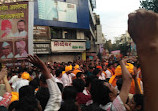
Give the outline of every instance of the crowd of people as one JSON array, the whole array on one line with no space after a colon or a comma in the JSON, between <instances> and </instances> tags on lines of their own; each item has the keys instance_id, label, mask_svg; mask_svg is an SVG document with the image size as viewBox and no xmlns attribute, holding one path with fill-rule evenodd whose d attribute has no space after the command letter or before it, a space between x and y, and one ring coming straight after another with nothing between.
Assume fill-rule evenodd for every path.
<instances>
[{"instance_id":1,"label":"crowd of people","mask_svg":"<svg viewBox=\"0 0 158 111\"><path fill-rule=\"evenodd\" d=\"M3 85L3 90L1 90L1 100L0 104L1 108L6 108L6 110L13 111L59 111L107 111L123 111L127 110L131 111L136 109L139 111L143 111L143 90L140 86L141 76L141 72L136 58L132 58L124 57L121 61L120 57L116 58L117 57L112 56L108 59L100 61L99 59L93 60L89 59L85 60L87 61L77 60L73 62L64 63L66 62L59 63L55 62L53 63L49 62L45 63L40 60L37 56L33 56L29 55L28 61L34 65L27 67L23 64L21 67L11 68L8 69L4 66L2 67L1 72L1 78ZM134 85L132 82L133 79Z\"/></svg>"},{"instance_id":2,"label":"crowd of people","mask_svg":"<svg viewBox=\"0 0 158 111\"><path fill-rule=\"evenodd\" d=\"M127 58L129 57L111 57L105 60L98 60L100 59L93 60L87 59L86 61L78 60L73 62L63 63L52 62L45 63L36 56L29 55L27 61L33 64L28 67L22 65L21 67L17 67L13 69L2 65L0 73L1 90L0 91L0 111L157 111L157 79L158 79L157 72L157 37L158 35L156 30L158 29L156 24L158 20L158 16L154 13L149 11L139 10L134 13L130 14L128 23L129 25L128 29L130 34L137 46L139 60L135 57ZM148 19L152 17L152 20Z\"/></svg>"}]
</instances>

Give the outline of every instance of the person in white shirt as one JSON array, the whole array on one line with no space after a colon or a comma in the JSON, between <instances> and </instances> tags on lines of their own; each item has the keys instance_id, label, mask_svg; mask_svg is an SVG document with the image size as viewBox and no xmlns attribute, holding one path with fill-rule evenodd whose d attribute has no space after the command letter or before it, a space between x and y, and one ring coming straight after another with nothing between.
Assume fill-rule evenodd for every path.
<instances>
[{"instance_id":1,"label":"person in white shirt","mask_svg":"<svg viewBox=\"0 0 158 111\"><path fill-rule=\"evenodd\" d=\"M19 80L21 78L18 78L18 75L14 75L14 77L13 75L9 81L10 84L12 84Z\"/></svg>"},{"instance_id":2,"label":"person in white shirt","mask_svg":"<svg viewBox=\"0 0 158 111\"><path fill-rule=\"evenodd\" d=\"M26 22L24 20L20 20L17 22L17 26L18 32L17 31L14 35L14 37L22 37L26 38L27 34L27 32L25 30L26 26Z\"/></svg>"},{"instance_id":3,"label":"person in white shirt","mask_svg":"<svg viewBox=\"0 0 158 111\"><path fill-rule=\"evenodd\" d=\"M104 80L106 79L104 74L102 73L102 69L98 68L96 68L93 72L94 75L98 77L99 78L97 79Z\"/></svg>"},{"instance_id":4,"label":"person in white shirt","mask_svg":"<svg viewBox=\"0 0 158 111\"><path fill-rule=\"evenodd\" d=\"M104 72L106 73L106 78L109 79L113 76L112 75L111 73L108 69Z\"/></svg>"},{"instance_id":5,"label":"person in white shirt","mask_svg":"<svg viewBox=\"0 0 158 111\"><path fill-rule=\"evenodd\" d=\"M27 80L31 77L30 76L27 72L23 72L20 79L15 82L12 84L12 88L13 88L15 92L19 92L19 89L24 86L29 85L29 80Z\"/></svg>"},{"instance_id":6,"label":"person in white shirt","mask_svg":"<svg viewBox=\"0 0 158 111\"><path fill-rule=\"evenodd\" d=\"M97 105L97 107L103 110L110 111L126 111L125 105L128 98L129 90L130 92L130 87L132 79L132 77L125 65L125 60L120 60L120 62L119 62L121 66L122 71L122 75L123 81L122 87L120 92L118 96L118 94L117 90L110 84L107 82L106 82L99 80L94 80L91 85L91 89L90 92L92 96L93 102L93 104L88 106L88 108L92 108L92 105Z\"/></svg>"},{"instance_id":7,"label":"person in white shirt","mask_svg":"<svg viewBox=\"0 0 158 111\"><path fill-rule=\"evenodd\" d=\"M57 69L55 73L56 75L55 80L57 83L61 83L63 86L62 77L62 70L58 69L58 71Z\"/></svg>"},{"instance_id":8,"label":"person in white shirt","mask_svg":"<svg viewBox=\"0 0 158 111\"><path fill-rule=\"evenodd\" d=\"M65 68L65 72L62 76L62 80L64 88L66 86L71 86L72 84L72 78L74 75L75 74L71 73L72 69L72 66L66 66Z\"/></svg>"}]
</instances>

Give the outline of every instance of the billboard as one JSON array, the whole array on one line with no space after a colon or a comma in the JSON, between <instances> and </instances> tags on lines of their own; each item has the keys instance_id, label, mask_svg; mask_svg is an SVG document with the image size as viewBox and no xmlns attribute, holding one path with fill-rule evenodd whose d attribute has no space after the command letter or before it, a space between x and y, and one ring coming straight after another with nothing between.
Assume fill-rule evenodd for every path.
<instances>
[{"instance_id":1,"label":"billboard","mask_svg":"<svg viewBox=\"0 0 158 111\"><path fill-rule=\"evenodd\" d=\"M76 4L69 3L63 2L52 0L47 0L47 2L44 0L38 0L38 7L39 15L39 19L50 20L59 21L68 22L77 23L77 13Z\"/></svg>"},{"instance_id":2,"label":"billboard","mask_svg":"<svg viewBox=\"0 0 158 111\"><path fill-rule=\"evenodd\" d=\"M28 51L28 15L29 3L27 2L18 2L14 3L10 3L2 4L0 6L0 50L2 51L0 54L0 60L11 60L14 58L26 58L29 52Z\"/></svg>"},{"instance_id":3,"label":"billboard","mask_svg":"<svg viewBox=\"0 0 158 111\"><path fill-rule=\"evenodd\" d=\"M46 26L63 27L70 28L85 29L89 29L89 14L88 1L86 0L76 0L70 2L72 3L65 2L65 0L34 0L34 14L35 12L34 21L34 25Z\"/></svg>"}]
</instances>

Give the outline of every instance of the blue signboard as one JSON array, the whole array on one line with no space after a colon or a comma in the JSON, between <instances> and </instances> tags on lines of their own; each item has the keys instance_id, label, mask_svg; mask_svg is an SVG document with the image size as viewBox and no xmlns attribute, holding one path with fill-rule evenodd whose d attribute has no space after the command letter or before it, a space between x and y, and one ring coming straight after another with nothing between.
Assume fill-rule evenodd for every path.
<instances>
[{"instance_id":1,"label":"blue signboard","mask_svg":"<svg viewBox=\"0 0 158 111\"><path fill-rule=\"evenodd\" d=\"M35 0L34 8L34 25L46 26L63 27L69 28L84 29L89 29L89 15L88 0L76 0L79 2L65 2L65 0Z\"/></svg>"}]
</instances>

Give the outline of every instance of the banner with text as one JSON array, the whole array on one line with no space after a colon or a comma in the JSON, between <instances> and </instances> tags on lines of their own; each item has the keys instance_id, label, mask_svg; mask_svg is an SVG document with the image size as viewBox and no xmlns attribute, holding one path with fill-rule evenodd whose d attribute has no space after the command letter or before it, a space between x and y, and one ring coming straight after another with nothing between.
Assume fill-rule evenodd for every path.
<instances>
[{"instance_id":1,"label":"banner with text","mask_svg":"<svg viewBox=\"0 0 158 111\"><path fill-rule=\"evenodd\" d=\"M34 43L34 54L50 54L51 50L50 52L50 44L48 43Z\"/></svg>"},{"instance_id":2,"label":"banner with text","mask_svg":"<svg viewBox=\"0 0 158 111\"><path fill-rule=\"evenodd\" d=\"M51 48L52 52L82 52L86 50L86 47L85 42L78 42L64 41L52 41L51 44Z\"/></svg>"},{"instance_id":3,"label":"banner with text","mask_svg":"<svg viewBox=\"0 0 158 111\"><path fill-rule=\"evenodd\" d=\"M16 3L11 3L1 4L0 7L0 48L2 52L0 54L0 60L11 60L14 58L23 59L27 57L28 53L28 2L14 2Z\"/></svg>"}]
</instances>

